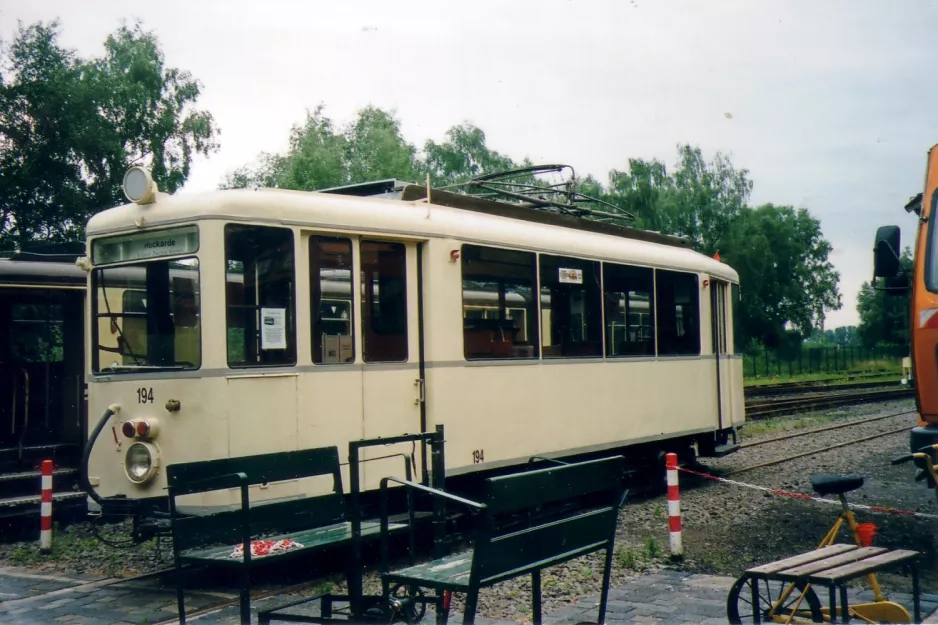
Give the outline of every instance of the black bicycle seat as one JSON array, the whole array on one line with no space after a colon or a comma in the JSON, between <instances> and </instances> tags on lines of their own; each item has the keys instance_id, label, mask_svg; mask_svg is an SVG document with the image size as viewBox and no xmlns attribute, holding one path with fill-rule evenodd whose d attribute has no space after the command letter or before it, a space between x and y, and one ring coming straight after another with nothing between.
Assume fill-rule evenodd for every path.
<instances>
[{"instance_id":1,"label":"black bicycle seat","mask_svg":"<svg viewBox=\"0 0 938 625\"><path fill-rule=\"evenodd\" d=\"M843 494L860 488L864 482L864 477L855 474L847 475L838 475L818 474L812 476L811 481L813 490L820 495L839 494Z\"/></svg>"}]
</instances>

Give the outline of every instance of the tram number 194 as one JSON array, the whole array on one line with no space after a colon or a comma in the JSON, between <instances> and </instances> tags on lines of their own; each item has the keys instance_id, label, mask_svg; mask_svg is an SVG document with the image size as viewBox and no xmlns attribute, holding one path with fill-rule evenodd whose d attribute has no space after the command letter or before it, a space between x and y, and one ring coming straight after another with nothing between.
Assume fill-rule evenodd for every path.
<instances>
[{"instance_id":1,"label":"tram number 194","mask_svg":"<svg viewBox=\"0 0 938 625\"><path fill-rule=\"evenodd\" d=\"M141 387L137 389L138 397L138 403L143 404L150 403L154 403L154 396L152 387L150 388Z\"/></svg>"},{"instance_id":2,"label":"tram number 194","mask_svg":"<svg viewBox=\"0 0 938 625\"><path fill-rule=\"evenodd\" d=\"M472 452L473 460L474 464L484 463L484 450L479 450L475 450Z\"/></svg>"}]
</instances>

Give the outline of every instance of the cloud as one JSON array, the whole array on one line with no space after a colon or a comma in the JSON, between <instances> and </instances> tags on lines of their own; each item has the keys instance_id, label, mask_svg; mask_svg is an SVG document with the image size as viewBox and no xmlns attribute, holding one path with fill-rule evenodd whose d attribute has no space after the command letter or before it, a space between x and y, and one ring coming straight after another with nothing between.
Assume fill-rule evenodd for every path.
<instances>
[{"instance_id":1,"label":"cloud","mask_svg":"<svg viewBox=\"0 0 938 625\"><path fill-rule=\"evenodd\" d=\"M806 206L818 218L837 251L834 261L841 274L845 308L830 315L827 326L856 322L855 293L870 272L872 239L877 225L899 222L912 235L902 205L920 189L929 137L938 138L938 85L927 79L938 60L931 29L937 10L919 3L886 4L870 1L755 3L749 1L657 3L536 1L461 5L409 2L166 1L140 4L100 0L85 2L7 0L0 14L0 34L8 39L17 20L62 19L64 41L84 54L100 54L103 38L124 18L139 17L161 37L168 64L189 70L205 85L201 105L212 112L222 129L220 154L197 162L184 192L215 188L225 173L253 159L259 152L284 150L290 126L321 101L336 120L348 120L366 103L397 110L406 136L419 145L429 138L440 139L449 126L468 120L485 129L491 147L517 158L568 163L605 181L609 169L626 167L629 157L660 158L671 164L677 143L698 144L709 156L719 150L732 156L735 166L748 168L755 183L753 201Z\"/></svg>"}]
</instances>

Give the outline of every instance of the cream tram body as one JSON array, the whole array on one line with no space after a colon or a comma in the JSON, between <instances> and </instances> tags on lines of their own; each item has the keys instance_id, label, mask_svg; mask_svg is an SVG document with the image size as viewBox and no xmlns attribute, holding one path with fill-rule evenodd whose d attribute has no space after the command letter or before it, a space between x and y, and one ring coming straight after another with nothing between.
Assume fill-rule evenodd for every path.
<instances>
[{"instance_id":1,"label":"cream tram body","mask_svg":"<svg viewBox=\"0 0 938 625\"><path fill-rule=\"evenodd\" d=\"M445 428L447 476L525 462L533 455L561 456L659 441L662 448L733 435L744 420L742 361L734 354L732 313L738 275L728 266L686 248L526 221L432 203L277 190L246 190L160 197L148 204L128 204L99 213L88 223L89 283L89 431L108 407L119 408L93 444L87 479L99 496L155 501L165 497L165 466L172 463L334 445L344 454L350 440ZM364 486L372 489L383 475L402 473L400 458L365 463ZM291 495L288 484L276 491L258 486L260 498ZM192 503L209 506L228 503L218 496Z\"/></svg>"}]
</instances>

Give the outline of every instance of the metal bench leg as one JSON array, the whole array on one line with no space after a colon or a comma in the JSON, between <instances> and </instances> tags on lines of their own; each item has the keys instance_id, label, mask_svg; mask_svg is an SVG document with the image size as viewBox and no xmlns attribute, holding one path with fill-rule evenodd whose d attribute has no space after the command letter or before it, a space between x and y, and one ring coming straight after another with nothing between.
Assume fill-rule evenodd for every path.
<instances>
[{"instance_id":1,"label":"metal bench leg","mask_svg":"<svg viewBox=\"0 0 938 625\"><path fill-rule=\"evenodd\" d=\"M240 603L240 616L242 625L251 625L250 598L250 571L249 567L242 567L241 578Z\"/></svg>"},{"instance_id":2,"label":"metal bench leg","mask_svg":"<svg viewBox=\"0 0 938 625\"><path fill-rule=\"evenodd\" d=\"M532 611L533 625L541 625L542 620L541 574L539 570L532 572Z\"/></svg>"},{"instance_id":3,"label":"metal bench leg","mask_svg":"<svg viewBox=\"0 0 938 625\"><path fill-rule=\"evenodd\" d=\"M830 623L837 623L837 601L836 586L832 584L829 588L830 616Z\"/></svg>"},{"instance_id":4,"label":"metal bench leg","mask_svg":"<svg viewBox=\"0 0 938 625\"><path fill-rule=\"evenodd\" d=\"M175 572L175 576L177 596L177 606L179 621L179 625L185 625L186 623L184 600L184 584L186 576L179 564L177 563Z\"/></svg>"},{"instance_id":5,"label":"metal bench leg","mask_svg":"<svg viewBox=\"0 0 938 625\"><path fill-rule=\"evenodd\" d=\"M844 623L848 623L850 619L849 614L847 595L847 588L845 584L840 586L840 596L841 610L842 620Z\"/></svg>"},{"instance_id":6,"label":"metal bench leg","mask_svg":"<svg viewBox=\"0 0 938 625\"><path fill-rule=\"evenodd\" d=\"M471 589L466 593L466 601L463 618L463 625L473 625L476 611L477 612L479 588Z\"/></svg>"},{"instance_id":7,"label":"metal bench leg","mask_svg":"<svg viewBox=\"0 0 938 625\"><path fill-rule=\"evenodd\" d=\"M612 561L614 553L614 537L613 541L607 549L604 567L598 616L597 623L601 624L605 622L606 611L609 591L611 571Z\"/></svg>"}]
</instances>

